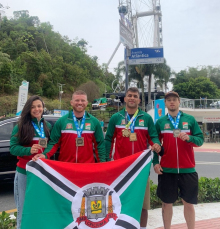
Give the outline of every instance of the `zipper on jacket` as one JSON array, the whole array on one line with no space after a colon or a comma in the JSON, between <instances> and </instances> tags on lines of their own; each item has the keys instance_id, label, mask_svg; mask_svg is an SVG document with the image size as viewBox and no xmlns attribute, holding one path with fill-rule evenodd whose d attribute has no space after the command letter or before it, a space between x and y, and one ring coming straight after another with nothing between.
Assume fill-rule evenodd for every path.
<instances>
[{"instance_id":1,"label":"zipper on jacket","mask_svg":"<svg viewBox=\"0 0 220 229\"><path fill-rule=\"evenodd\" d=\"M76 164L78 160L78 145L76 148ZM81 125L81 121L79 119L78 121L78 125L80 126ZM78 134L77 137L78 139Z\"/></svg>"},{"instance_id":2,"label":"zipper on jacket","mask_svg":"<svg viewBox=\"0 0 220 229\"><path fill-rule=\"evenodd\" d=\"M178 150L177 137L174 139L176 139L176 143L177 155L177 164L178 174L179 172L179 163Z\"/></svg>"},{"instance_id":3,"label":"zipper on jacket","mask_svg":"<svg viewBox=\"0 0 220 229\"><path fill-rule=\"evenodd\" d=\"M134 142L132 140L132 156L134 153Z\"/></svg>"},{"instance_id":4,"label":"zipper on jacket","mask_svg":"<svg viewBox=\"0 0 220 229\"><path fill-rule=\"evenodd\" d=\"M76 148L76 162L77 164L78 156L78 145Z\"/></svg>"}]
</instances>

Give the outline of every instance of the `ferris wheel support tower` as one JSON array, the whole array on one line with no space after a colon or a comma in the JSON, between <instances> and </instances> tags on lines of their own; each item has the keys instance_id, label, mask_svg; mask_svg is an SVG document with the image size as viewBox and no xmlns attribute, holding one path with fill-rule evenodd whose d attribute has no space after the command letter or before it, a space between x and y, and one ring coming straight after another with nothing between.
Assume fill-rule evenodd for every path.
<instances>
[{"instance_id":1,"label":"ferris wheel support tower","mask_svg":"<svg viewBox=\"0 0 220 229\"><path fill-rule=\"evenodd\" d=\"M137 12L132 16L133 27L134 27L135 40L134 45L135 47L139 47L138 32L138 26L137 24L138 18L150 16L154 16L154 38L152 46L155 47L161 47L162 45L162 24L161 20L162 16L160 4L160 0L152 0L153 7L153 11ZM128 7L131 8L131 5Z\"/></svg>"}]
</instances>

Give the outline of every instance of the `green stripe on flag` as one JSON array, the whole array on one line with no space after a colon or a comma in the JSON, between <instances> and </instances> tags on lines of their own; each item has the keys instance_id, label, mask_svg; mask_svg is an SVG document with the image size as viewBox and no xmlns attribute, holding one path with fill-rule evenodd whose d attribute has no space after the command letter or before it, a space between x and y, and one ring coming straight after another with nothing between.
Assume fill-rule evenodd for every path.
<instances>
[{"instance_id":1,"label":"green stripe on flag","mask_svg":"<svg viewBox=\"0 0 220 229\"><path fill-rule=\"evenodd\" d=\"M27 186L24 206L22 218L21 229L26 229L28 228L35 229L64 228L69 225L73 221L73 217L71 213L71 202L62 196L58 193L42 180L38 177L32 173L27 171Z\"/></svg>"},{"instance_id":2,"label":"green stripe on flag","mask_svg":"<svg viewBox=\"0 0 220 229\"><path fill-rule=\"evenodd\" d=\"M125 214L130 216L137 220L139 223L140 221L142 207L141 209L139 205L143 206L144 197L147 183L147 181L146 177L148 177L151 166L151 160L142 170L139 174L121 195L120 198L122 206L121 210L121 214Z\"/></svg>"}]
</instances>

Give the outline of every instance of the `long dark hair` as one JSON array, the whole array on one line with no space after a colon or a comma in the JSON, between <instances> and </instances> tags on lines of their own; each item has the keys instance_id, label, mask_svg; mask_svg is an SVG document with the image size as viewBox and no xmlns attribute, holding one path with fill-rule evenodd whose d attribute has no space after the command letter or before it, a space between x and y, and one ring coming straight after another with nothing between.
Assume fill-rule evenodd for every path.
<instances>
[{"instance_id":1,"label":"long dark hair","mask_svg":"<svg viewBox=\"0 0 220 229\"><path fill-rule=\"evenodd\" d=\"M22 145L29 145L33 139L33 138L35 135L34 129L33 125L31 121L32 120L31 113L32 103L36 100L40 100L42 103L43 108L44 108L44 104L42 98L36 95L34 95L29 98L25 104L22 111L21 116L18 122L18 132L17 137L18 135L19 143ZM50 134L49 130L46 124L45 120L43 120L44 125L44 129L46 137L49 138L49 134Z\"/></svg>"}]
</instances>

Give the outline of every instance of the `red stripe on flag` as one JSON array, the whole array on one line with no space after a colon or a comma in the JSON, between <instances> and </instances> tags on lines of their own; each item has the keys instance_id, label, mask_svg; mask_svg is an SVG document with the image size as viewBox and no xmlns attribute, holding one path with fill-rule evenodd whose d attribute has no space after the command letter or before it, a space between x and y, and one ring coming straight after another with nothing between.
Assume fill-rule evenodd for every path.
<instances>
[{"instance_id":1,"label":"red stripe on flag","mask_svg":"<svg viewBox=\"0 0 220 229\"><path fill-rule=\"evenodd\" d=\"M42 159L45 163L53 169L55 170L67 179L79 187L83 187L89 183L103 183L104 180L107 185L111 185L113 181L138 158L143 151L140 152L135 154L115 161L99 163L73 163L54 161L46 159ZM97 177L97 173L99 174Z\"/></svg>"}]
</instances>

